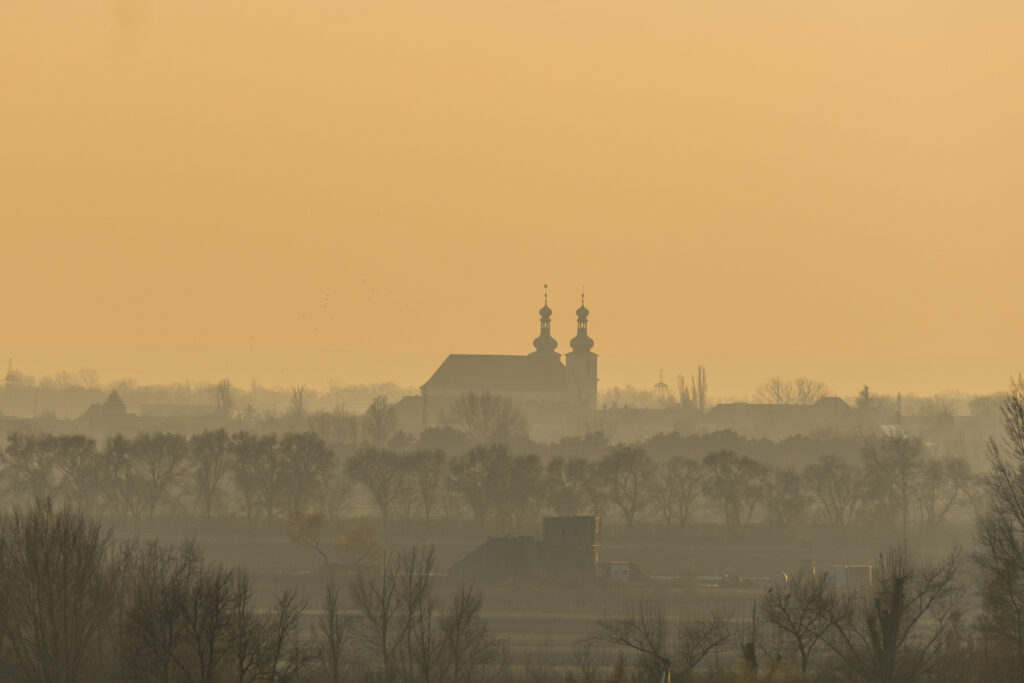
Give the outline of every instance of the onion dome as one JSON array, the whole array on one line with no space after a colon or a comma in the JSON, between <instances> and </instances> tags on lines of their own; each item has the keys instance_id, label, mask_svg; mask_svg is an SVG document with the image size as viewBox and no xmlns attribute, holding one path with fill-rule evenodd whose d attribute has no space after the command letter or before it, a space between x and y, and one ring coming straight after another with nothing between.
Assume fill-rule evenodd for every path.
<instances>
[{"instance_id":1,"label":"onion dome","mask_svg":"<svg viewBox=\"0 0 1024 683\"><path fill-rule=\"evenodd\" d=\"M545 283L544 306L539 310L540 318L540 335L532 342L537 354L554 354L557 347L557 341L551 337L550 330L550 323L552 311L548 306L547 301L547 286Z\"/></svg>"},{"instance_id":2,"label":"onion dome","mask_svg":"<svg viewBox=\"0 0 1024 683\"><path fill-rule=\"evenodd\" d=\"M581 306L576 310L577 320L577 335L570 341L570 345L574 351L583 352L589 352L592 348L594 344L593 340L589 338L587 328L588 322L589 310L585 307L583 295L581 295Z\"/></svg>"}]
</instances>

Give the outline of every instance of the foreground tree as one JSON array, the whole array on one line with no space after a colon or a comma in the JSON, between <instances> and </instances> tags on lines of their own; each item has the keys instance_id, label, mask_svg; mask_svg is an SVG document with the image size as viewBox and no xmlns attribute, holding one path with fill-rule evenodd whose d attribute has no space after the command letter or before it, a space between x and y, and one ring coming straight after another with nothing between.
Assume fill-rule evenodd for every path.
<instances>
[{"instance_id":1,"label":"foreground tree","mask_svg":"<svg viewBox=\"0 0 1024 683\"><path fill-rule=\"evenodd\" d=\"M803 572L782 586L769 588L760 603L764 619L778 629L784 642L796 652L801 672L806 673L814 650L829 627L826 616L830 585L827 574Z\"/></svg>"},{"instance_id":2,"label":"foreground tree","mask_svg":"<svg viewBox=\"0 0 1024 683\"><path fill-rule=\"evenodd\" d=\"M660 680L663 673L670 672L678 679L685 680L709 654L721 648L732 639L728 619L720 615L713 615L708 618L681 618L674 626L669 623L662 604L642 599L632 612L620 618L602 620L599 625L599 633L589 640L630 649L638 655L638 666L649 677L645 680Z\"/></svg>"},{"instance_id":3,"label":"foreground tree","mask_svg":"<svg viewBox=\"0 0 1024 683\"><path fill-rule=\"evenodd\" d=\"M112 635L119 585L119 575L110 559L110 537L98 524L70 507L56 508L50 501L38 501L28 509L16 508L0 520L0 636L12 655L14 680L36 683L49 683L99 680L104 675L103 644L105 636Z\"/></svg>"},{"instance_id":4,"label":"foreground tree","mask_svg":"<svg viewBox=\"0 0 1024 683\"><path fill-rule=\"evenodd\" d=\"M1003 401L1001 409L1004 434L1001 444L991 439L987 447L991 470L988 480L988 509L977 519L977 534L979 546L973 557L982 571L983 633L999 647L995 650L1008 653L1003 664L1008 679L1024 680L1024 379L1019 377L1011 383L1009 395Z\"/></svg>"},{"instance_id":5,"label":"foreground tree","mask_svg":"<svg viewBox=\"0 0 1024 683\"><path fill-rule=\"evenodd\" d=\"M314 645L324 679L328 683L341 683L348 680L353 663L350 649L354 626L354 619L347 614L343 608L341 595L336 585L332 582L326 587L322 613L313 632Z\"/></svg>"},{"instance_id":6,"label":"foreground tree","mask_svg":"<svg viewBox=\"0 0 1024 683\"><path fill-rule=\"evenodd\" d=\"M194 543L173 547L152 543L128 548L121 563L126 574L122 610L123 619L119 641L120 665L125 679L142 683L168 683L172 681L257 683L295 680L296 673L309 667L313 658L313 648L301 638L298 626L305 604L291 591L282 592L269 610L257 610L253 598L253 588L244 571L206 563Z\"/></svg>"},{"instance_id":7,"label":"foreground tree","mask_svg":"<svg viewBox=\"0 0 1024 683\"><path fill-rule=\"evenodd\" d=\"M832 586L824 597L822 613L826 627L821 629L821 640L842 663L842 669L866 683L912 683L935 671L948 638L959 623L964 590L957 577L960 560L959 552L955 551L947 558L934 564L913 558L905 545L893 549L879 557L872 586L865 591L842 591Z\"/></svg>"},{"instance_id":8,"label":"foreground tree","mask_svg":"<svg viewBox=\"0 0 1024 683\"><path fill-rule=\"evenodd\" d=\"M447 610L439 611L433 592L433 575L436 565L433 549L413 549L388 559L378 577L359 575L350 587L350 601L361 618L354 624L354 638L364 646L369 657L368 667L380 680L407 683L464 683L489 679L489 671L498 660L497 640L490 634L480 615L482 602L479 595L461 586L457 591Z\"/></svg>"}]
</instances>

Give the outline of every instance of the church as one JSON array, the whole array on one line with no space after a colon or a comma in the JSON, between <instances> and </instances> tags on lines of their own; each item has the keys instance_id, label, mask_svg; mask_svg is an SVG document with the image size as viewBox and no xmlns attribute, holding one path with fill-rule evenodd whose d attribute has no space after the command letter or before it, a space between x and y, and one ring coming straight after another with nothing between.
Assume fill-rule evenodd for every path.
<instances>
[{"instance_id":1,"label":"church","mask_svg":"<svg viewBox=\"0 0 1024 683\"><path fill-rule=\"evenodd\" d=\"M552 311L549 307L545 291L544 304L540 311L540 331L533 343L534 350L526 355L450 354L420 388L420 397L405 397L398 405L400 422L406 431L416 431L445 424L445 413L459 396L472 392L498 394L510 397L526 417L533 435L564 433L570 424L577 424L597 408L597 354L592 351L594 344L588 333L589 312L581 295L581 305L576 311L576 334L570 342L571 351L565 355L564 364L551 330ZM420 414L419 424L414 424L413 414L417 407Z\"/></svg>"}]
</instances>

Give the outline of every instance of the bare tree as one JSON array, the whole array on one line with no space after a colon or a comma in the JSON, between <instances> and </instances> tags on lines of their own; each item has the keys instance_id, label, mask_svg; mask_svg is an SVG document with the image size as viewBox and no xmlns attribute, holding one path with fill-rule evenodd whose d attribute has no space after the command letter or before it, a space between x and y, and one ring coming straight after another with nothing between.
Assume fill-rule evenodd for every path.
<instances>
[{"instance_id":1,"label":"bare tree","mask_svg":"<svg viewBox=\"0 0 1024 683\"><path fill-rule=\"evenodd\" d=\"M307 426L327 443L339 442L351 444L358 443L362 421L360 417L346 413L341 408L337 408L333 411L319 410L311 413L307 419Z\"/></svg>"},{"instance_id":2,"label":"bare tree","mask_svg":"<svg viewBox=\"0 0 1024 683\"><path fill-rule=\"evenodd\" d=\"M299 425L306 415L306 409L305 402L307 389L304 384L293 388L291 393L289 411L289 416L295 426Z\"/></svg>"},{"instance_id":3,"label":"bare tree","mask_svg":"<svg viewBox=\"0 0 1024 683\"><path fill-rule=\"evenodd\" d=\"M797 653L801 672L806 673L814 650L830 626L826 618L826 601L829 596L829 580L828 575L802 572L783 585L770 587L760 602L764 619L776 627Z\"/></svg>"},{"instance_id":4,"label":"bare tree","mask_svg":"<svg viewBox=\"0 0 1024 683\"><path fill-rule=\"evenodd\" d=\"M824 511L831 525L835 527L847 527L853 519L863 496L863 480L861 471L835 455L822 455L817 462L806 467L803 473L804 486L811 492Z\"/></svg>"},{"instance_id":5,"label":"bare tree","mask_svg":"<svg viewBox=\"0 0 1024 683\"><path fill-rule=\"evenodd\" d=\"M228 641L228 653L225 667L227 680L233 683L254 683L259 680L265 666L265 654L263 650L266 631L266 617L258 614L253 603L254 592L249 578L245 572L236 572L235 576L233 609L230 615L227 637Z\"/></svg>"},{"instance_id":6,"label":"bare tree","mask_svg":"<svg viewBox=\"0 0 1024 683\"><path fill-rule=\"evenodd\" d=\"M631 613L618 619L604 619L599 624L600 632L592 640L630 649L639 654L639 666L653 680L658 680L662 673L670 671L680 679L690 675L710 653L724 646L731 638L727 619L720 615L713 615L709 618L680 619L673 633L661 604L643 599Z\"/></svg>"},{"instance_id":7,"label":"bare tree","mask_svg":"<svg viewBox=\"0 0 1024 683\"><path fill-rule=\"evenodd\" d=\"M767 515L768 520L776 532L782 533L806 511L811 499L802 490L800 476L795 470L777 467L772 467L764 478L763 493L763 502Z\"/></svg>"},{"instance_id":8,"label":"bare tree","mask_svg":"<svg viewBox=\"0 0 1024 683\"><path fill-rule=\"evenodd\" d=\"M505 467L492 472L488 482L488 487L495 503L495 511L502 528L505 528L506 520L510 519L516 529L523 529L529 515L536 509L536 502L542 497L542 469L539 457L534 454L513 455L504 463Z\"/></svg>"},{"instance_id":9,"label":"bare tree","mask_svg":"<svg viewBox=\"0 0 1024 683\"><path fill-rule=\"evenodd\" d=\"M202 568L201 555L194 543L187 542L178 547L163 546L153 542L143 546L130 548L123 563L127 576L125 589L120 644L121 667L131 680L167 683L175 679L184 664L179 649L184 638L184 621L179 611L185 601L183 596Z\"/></svg>"},{"instance_id":10,"label":"bare tree","mask_svg":"<svg viewBox=\"0 0 1024 683\"><path fill-rule=\"evenodd\" d=\"M755 402L775 405L793 405L796 401L795 389L791 383L777 376L767 379L755 392L754 396Z\"/></svg>"},{"instance_id":11,"label":"bare tree","mask_svg":"<svg viewBox=\"0 0 1024 683\"><path fill-rule=\"evenodd\" d=\"M372 654L372 659L379 666L382 679L387 681L394 680L399 658L399 646L403 638L405 625L401 620L403 608L399 591L396 558L387 558L379 579L361 574L350 584L350 599L361 619L357 622L356 637Z\"/></svg>"},{"instance_id":12,"label":"bare tree","mask_svg":"<svg viewBox=\"0 0 1024 683\"><path fill-rule=\"evenodd\" d=\"M904 544L880 556L872 586L864 592L844 591L830 586L824 601L824 626L821 630L821 641L842 663L843 669L865 682L890 683L915 683L934 667L947 636L959 621L964 590L956 578L961 556L957 550L939 563L927 563L913 558Z\"/></svg>"},{"instance_id":13,"label":"bare tree","mask_svg":"<svg viewBox=\"0 0 1024 683\"><path fill-rule=\"evenodd\" d=\"M208 430L192 436L189 440L189 454L192 465L196 491L203 507L204 516L209 519L230 463L230 438L224 429L219 430Z\"/></svg>"},{"instance_id":14,"label":"bare tree","mask_svg":"<svg viewBox=\"0 0 1024 683\"><path fill-rule=\"evenodd\" d=\"M214 683L218 678L218 673L227 663L230 653L230 629L235 601L236 572L219 566L197 566L194 574L169 597L177 602L174 607L182 626L177 634L173 658L177 668L191 681L198 683Z\"/></svg>"},{"instance_id":15,"label":"bare tree","mask_svg":"<svg viewBox=\"0 0 1024 683\"><path fill-rule=\"evenodd\" d=\"M367 489L381 513L382 519L388 521L394 503L400 496L406 493L407 482L405 469L401 465L401 458L393 451L368 448L360 451L346 462L345 469L347 476L361 484Z\"/></svg>"},{"instance_id":16,"label":"bare tree","mask_svg":"<svg viewBox=\"0 0 1024 683\"><path fill-rule=\"evenodd\" d=\"M826 384L801 376L791 380L785 380L780 377L776 376L767 380L755 391L754 398L756 402L774 405L811 405L829 394Z\"/></svg>"},{"instance_id":17,"label":"bare tree","mask_svg":"<svg viewBox=\"0 0 1024 683\"><path fill-rule=\"evenodd\" d=\"M184 471L188 454L187 442L182 435L167 433L152 433L138 435L132 442L131 453L146 481L147 495L150 516L154 515L157 508L170 488L178 483Z\"/></svg>"},{"instance_id":18,"label":"bare tree","mask_svg":"<svg viewBox=\"0 0 1024 683\"><path fill-rule=\"evenodd\" d=\"M705 471L698 462L680 456L676 456L660 465L652 490L654 502L662 514L667 526L671 527L674 523L681 527L685 526L692 515L699 508L701 492L705 482Z\"/></svg>"},{"instance_id":19,"label":"bare tree","mask_svg":"<svg viewBox=\"0 0 1024 683\"><path fill-rule=\"evenodd\" d=\"M866 485L865 493L882 509L887 517L901 521L903 535L908 534L912 504L917 493L924 464L924 449L920 438L906 436L902 429L895 428L886 432L876 439L865 444L862 450Z\"/></svg>"},{"instance_id":20,"label":"bare tree","mask_svg":"<svg viewBox=\"0 0 1024 683\"><path fill-rule=\"evenodd\" d=\"M77 372L82 384L86 389L96 389L99 385L99 374L97 370L89 368L83 368Z\"/></svg>"},{"instance_id":21,"label":"bare tree","mask_svg":"<svg viewBox=\"0 0 1024 683\"><path fill-rule=\"evenodd\" d=\"M281 481L286 502L292 510L300 510L306 507L318 491L326 486L326 480L334 466L334 454L315 433L311 432L285 434L279 441L277 449L281 472Z\"/></svg>"},{"instance_id":22,"label":"bare tree","mask_svg":"<svg viewBox=\"0 0 1024 683\"><path fill-rule=\"evenodd\" d=\"M387 445L389 439L397 428L397 414L394 407L385 396L378 396L371 402L363 416L364 433L372 446L382 448Z\"/></svg>"},{"instance_id":23,"label":"bare tree","mask_svg":"<svg viewBox=\"0 0 1024 683\"><path fill-rule=\"evenodd\" d=\"M707 471L707 477L704 487L704 493L709 500L718 504L722 512L723 520L728 530L732 531L750 522L757 505L761 502L763 491L763 478L767 471L766 467L748 457L738 455L732 451L724 450L714 452L705 456L703 463Z\"/></svg>"},{"instance_id":24,"label":"bare tree","mask_svg":"<svg viewBox=\"0 0 1024 683\"><path fill-rule=\"evenodd\" d=\"M349 680L349 673L352 663L350 649L354 625L352 618L345 613L338 589L332 581L326 588L322 614L313 630L313 638L319 663L327 683L342 683Z\"/></svg>"},{"instance_id":25,"label":"bare tree","mask_svg":"<svg viewBox=\"0 0 1024 683\"><path fill-rule=\"evenodd\" d=\"M144 476L132 455L132 441L120 435L107 439L103 452L104 478L107 487L105 493L106 501L122 516L141 517L148 506Z\"/></svg>"},{"instance_id":26,"label":"bare tree","mask_svg":"<svg viewBox=\"0 0 1024 683\"><path fill-rule=\"evenodd\" d=\"M677 375L677 383L680 406L686 408L694 410L701 413L706 412L708 405L707 393L708 387L706 372L704 365L699 365L695 375L690 376L689 383L685 375Z\"/></svg>"},{"instance_id":27,"label":"bare tree","mask_svg":"<svg viewBox=\"0 0 1024 683\"><path fill-rule=\"evenodd\" d=\"M0 518L0 635L13 655L13 680L39 683L87 681L102 678L97 646L111 627L117 604L118 576L110 557L110 538L97 523L86 518L83 513L68 507L55 508L51 502L39 500L29 509L18 508Z\"/></svg>"},{"instance_id":28,"label":"bare tree","mask_svg":"<svg viewBox=\"0 0 1024 683\"><path fill-rule=\"evenodd\" d=\"M475 521L483 523L490 514L496 518L503 530L511 519L517 528L521 527L533 502L542 495L542 470L539 458L535 455L511 455L505 445L477 446L460 457L453 458L449 467L451 486L463 499L473 512Z\"/></svg>"},{"instance_id":29,"label":"bare tree","mask_svg":"<svg viewBox=\"0 0 1024 683\"><path fill-rule=\"evenodd\" d=\"M213 391L217 409L218 416L225 419L231 417L234 409L230 383L228 379L223 379L214 386Z\"/></svg>"},{"instance_id":30,"label":"bare tree","mask_svg":"<svg viewBox=\"0 0 1024 683\"><path fill-rule=\"evenodd\" d=\"M628 526L632 527L637 515L641 513L648 505L657 470L656 466L644 450L636 447L621 444L612 448L600 461L597 471L609 500L618 507Z\"/></svg>"},{"instance_id":31,"label":"bare tree","mask_svg":"<svg viewBox=\"0 0 1024 683\"><path fill-rule=\"evenodd\" d=\"M493 464L495 460L507 460L508 456L507 448L500 445L494 446L479 446L471 449L461 456L452 458L449 464L450 487L469 507L476 522L482 525L493 508L493 504L488 491L488 477L496 468Z\"/></svg>"},{"instance_id":32,"label":"bare tree","mask_svg":"<svg viewBox=\"0 0 1024 683\"><path fill-rule=\"evenodd\" d=\"M1024 676L1024 378L1019 376L1011 382L1010 391L1001 404L1001 413L1004 433L1001 445L993 439L987 444L990 469L987 485L987 509L977 519L977 535L979 547L972 557L982 571L983 618L980 623L983 632L1009 654L1008 675L1021 681Z\"/></svg>"},{"instance_id":33,"label":"bare tree","mask_svg":"<svg viewBox=\"0 0 1024 683\"><path fill-rule=\"evenodd\" d=\"M559 516L576 516L587 510L596 510L596 473L594 464L582 457L564 458L560 456L554 456L549 460L545 469L545 487L548 503Z\"/></svg>"},{"instance_id":34,"label":"bare tree","mask_svg":"<svg viewBox=\"0 0 1024 683\"><path fill-rule=\"evenodd\" d=\"M941 459L928 459L924 464L917 497L922 525L937 527L943 522L951 510L960 505L967 503L968 494L973 484L973 477L970 466L965 459L951 456Z\"/></svg>"},{"instance_id":35,"label":"bare tree","mask_svg":"<svg viewBox=\"0 0 1024 683\"><path fill-rule=\"evenodd\" d=\"M828 388L824 383L804 377L798 377L791 381L794 387L795 401L798 405L810 405L815 403L828 395Z\"/></svg>"},{"instance_id":36,"label":"bare tree","mask_svg":"<svg viewBox=\"0 0 1024 683\"><path fill-rule=\"evenodd\" d=\"M49 497L55 491L57 484L57 467L52 436L13 432L8 435L7 446L3 453L3 472L8 488L16 497L27 496L32 500Z\"/></svg>"},{"instance_id":37,"label":"bare tree","mask_svg":"<svg viewBox=\"0 0 1024 683\"><path fill-rule=\"evenodd\" d=\"M408 456L409 465L408 470L412 486L416 491L424 518L428 526L446 475L446 457L444 451L438 450L418 449Z\"/></svg>"},{"instance_id":38,"label":"bare tree","mask_svg":"<svg viewBox=\"0 0 1024 683\"><path fill-rule=\"evenodd\" d=\"M482 597L470 587L460 585L442 616L440 627L440 641L438 646L441 656L441 666L437 667L439 674L434 680L466 683L493 678L493 670L499 655L499 643L489 630L481 615Z\"/></svg>"},{"instance_id":39,"label":"bare tree","mask_svg":"<svg viewBox=\"0 0 1024 683\"><path fill-rule=\"evenodd\" d=\"M268 520L273 517L277 501L280 497L284 488L284 474L277 447L277 440L275 434L261 436L248 432L242 431L231 436L231 449L232 459L230 465L231 473L236 488L242 495L248 521L251 521L256 510L262 508Z\"/></svg>"},{"instance_id":40,"label":"bare tree","mask_svg":"<svg viewBox=\"0 0 1024 683\"><path fill-rule=\"evenodd\" d=\"M696 375L691 377L691 394L694 406L698 412L703 413L707 411L708 405L707 392L708 394L708 385L706 371L703 365L699 365L696 372Z\"/></svg>"},{"instance_id":41,"label":"bare tree","mask_svg":"<svg viewBox=\"0 0 1024 683\"><path fill-rule=\"evenodd\" d=\"M286 590L277 597L266 625L266 634L261 651L263 655L261 676L260 680L269 683L289 683L300 680L301 673L311 664L315 657L314 651L308 642L300 635L299 624L308 602L299 598L294 590Z\"/></svg>"},{"instance_id":42,"label":"bare tree","mask_svg":"<svg viewBox=\"0 0 1024 683\"><path fill-rule=\"evenodd\" d=\"M102 465L94 440L81 435L65 435L52 438L54 457L57 466L63 475L60 488L66 500L88 512L92 510L101 491Z\"/></svg>"},{"instance_id":43,"label":"bare tree","mask_svg":"<svg viewBox=\"0 0 1024 683\"><path fill-rule=\"evenodd\" d=\"M506 443L515 438L525 436L527 432L525 418L508 396L486 392L480 393L471 392L458 396L451 409L450 418L456 428L464 432L474 444L483 445L498 443Z\"/></svg>"},{"instance_id":44,"label":"bare tree","mask_svg":"<svg viewBox=\"0 0 1024 683\"><path fill-rule=\"evenodd\" d=\"M489 679L489 669L497 660L498 644L480 617L481 598L470 589L460 585L447 609L439 610L433 592L434 553L432 549L413 548L388 559L379 577L358 576L350 586L350 598L359 618L353 625L355 639L363 645L370 668L368 672L381 680L412 683L465 683Z\"/></svg>"}]
</instances>

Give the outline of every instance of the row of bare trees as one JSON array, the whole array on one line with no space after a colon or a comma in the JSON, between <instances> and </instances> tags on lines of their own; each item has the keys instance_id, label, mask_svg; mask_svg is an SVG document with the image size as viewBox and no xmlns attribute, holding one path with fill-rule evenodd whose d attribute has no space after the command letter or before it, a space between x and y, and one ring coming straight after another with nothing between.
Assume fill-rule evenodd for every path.
<instances>
[{"instance_id":1,"label":"row of bare trees","mask_svg":"<svg viewBox=\"0 0 1024 683\"><path fill-rule=\"evenodd\" d=\"M969 649L977 635L962 617L970 602L961 554L957 551L935 562L914 556L904 544L879 556L873 582L853 589L840 586L828 573L804 572L787 583L769 588L757 602L749 621L727 613L685 614L670 619L664 604L645 599L621 617L602 620L597 634L583 643L615 646L633 654L632 668L642 680L657 681L668 671L674 680L793 681L862 681L866 683L914 683L918 681L952 681L987 680L977 674L991 675L999 671ZM573 680L610 681L614 675L601 675L592 669L592 675ZM706 666L709 655L728 663L723 667Z\"/></svg>"},{"instance_id":2,"label":"row of bare trees","mask_svg":"<svg viewBox=\"0 0 1024 683\"><path fill-rule=\"evenodd\" d=\"M534 454L515 454L505 445L478 446L453 457L439 449L422 448L399 452L377 447L362 448L344 462L313 432L270 434L208 430L187 438L179 434L158 433L110 437L101 449L87 436L12 433L2 454L0 474L12 498L25 500L53 496L92 511L134 518L198 509L204 517L242 513L251 521L259 516L270 520L296 510L319 509L336 518L350 499L352 483L359 484L385 520L470 519L518 530L546 511L559 515L595 514L619 516L629 527L640 520L660 519L668 528L684 528L699 511L734 531L756 522L782 532L801 520L844 528L858 521L893 524L905 533L915 527L935 527L960 510L979 504L979 481L963 458L931 458L920 440L895 429L865 443L858 463L827 455L801 471L767 464L729 450L717 450L698 460L677 456L658 461L637 445L610 446L599 458L553 456L545 460Z\"/></svg>"},{"instance_id":3,"label":"row of bare trees","mask_svg":"<svg viewBox=\"0 0 1024 683\"><path fill-rule=\"evenodd\" d=\"M512 454L506 446L481 446L453 458L438 450L417 450L401 454L384 449L364 449L346 463L346 474L364 487L384 519L430 519L440 511L446 518L468 514L479 523L494 521L501 528L521 528L541 511L548 510L557 515L615 514L629 526L642 519L660 519L669 528L683 528L700 510L734 531L756 522L782 533L800 520L842 528L861 520L872 524L889 523L906 532L912 527L935 527L953 514L980 503L979 479L962 458L929 458L920 440L895 431L865 443L859 465L828 454L803 470L771 466L727 450L712 452L699 461L678 456L658 462L639 447L623 444L611 448L599 459L551 456L546 462L532 454Z\"/></svg>"},{"instance_id":4,"label":"row of bare trees","mask_svg":"<svg viewBox=\"0 0 1024 683\"><path fill-rule=\"evenodd\" d=\"M342 482L334 476L335 455L314 433L291 433L281 436L256 434L244 431L229 435L225 430L210 430L186 438L181 434L163 433L141 434L131 439L118 435L108 439L101 450L94 440L80 435L61 436L12 433L3 452L0 472L10 497L27 501L47 497L60 498L87 510L127 517L152 516L158 512L179 511L197 504L205 517L230 510L234 499L250 519L261 512L271 519L280 508L301 509L313 504L328 507L337 504Z\"/></svg>"},{"instance_id":5,"label":"row of bare trees","mask_svg":"<svg viewBox=\"0 0 1024 683\"><path fill-rule=\"evenodd\" d=\"M432 549L414 549L387 559L379 575L358 575L348 588L348 601L333 583L328 586L319 619L307 628L302 622L308 603L291 590L282 592L267 605L260 604L246 571L208 563L195 544L115 543L98 522L70 506L56 508L51 501L41 501L0 516L0 679L36 683L75 683L79 681L131 681L135 683L264 683L365 681L466 683L485 679L501 661L499 642L482 622L480 594L461 586L447 604L440 604L433 586L436 565Z\"/></svg>"},{"instance_id":6,"label":"row of bare trees","mask_svg":"<svg viewBox=\"0 0 1024 683\"><path fill-rule=\"evenodd\" d=\"M313 667L317 650L299 629L299 619L306 605L292 591L282 593L269 609L257 609L251 584L244 571L208 564L192 542L176 546L133 543L115 544L99 523L71 507L56 508L50 501L39 501L32 507L4 514L0 521L0 663L6 679L36 683L89 681L192 682L237 681L284 682L300 680L298 673Z\"/></svg>"}]
</instances>

